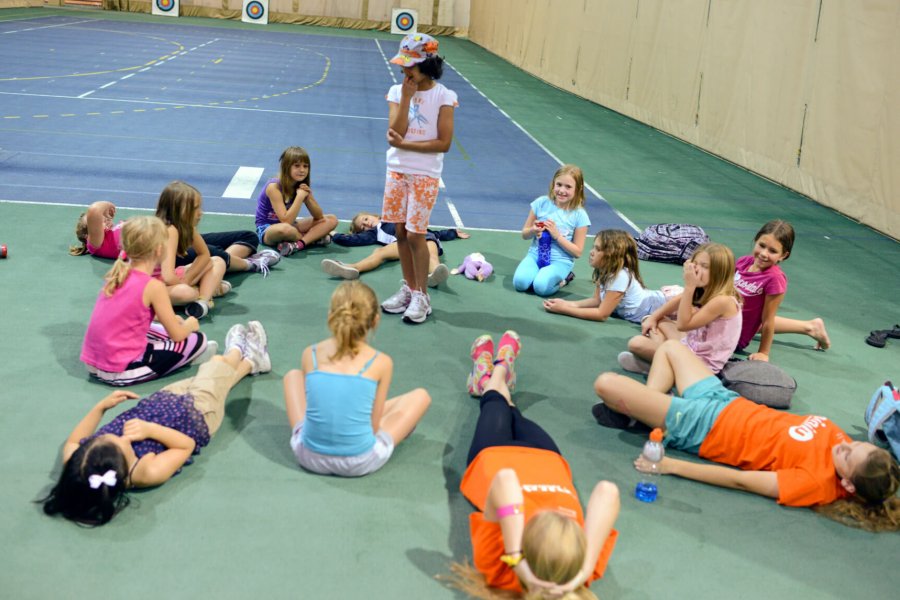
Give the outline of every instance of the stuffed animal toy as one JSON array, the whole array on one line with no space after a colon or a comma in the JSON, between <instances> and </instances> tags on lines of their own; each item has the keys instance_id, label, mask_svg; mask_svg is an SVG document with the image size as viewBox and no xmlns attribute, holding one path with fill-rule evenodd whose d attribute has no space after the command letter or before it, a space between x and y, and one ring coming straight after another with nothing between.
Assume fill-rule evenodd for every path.
<instances>
[{"instance_id":1,"label":"stuffed animal toy","mask_svg":"<svg viewBox=\"0 0 900 600\"><path fill-rule=\"evenodd\" d=\"M482 281L490 276L493 271L493 266L485 258L481 253L473 253L466 256L462 264L455 269L451 270L451 274L464 274L466 278Z\"/></svg>"}]
</instances>

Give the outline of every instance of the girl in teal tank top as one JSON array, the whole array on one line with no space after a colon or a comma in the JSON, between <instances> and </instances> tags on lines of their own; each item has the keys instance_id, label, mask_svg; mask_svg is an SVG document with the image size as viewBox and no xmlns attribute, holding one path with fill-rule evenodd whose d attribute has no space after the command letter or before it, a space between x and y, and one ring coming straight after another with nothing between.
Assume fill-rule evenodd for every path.
<instances>
[{"instance_id":1,"label":"girl in teal tank top","mask_svg":"<svg viewBox=\"0 0 900 600\"><path fill-rule=\"evenodd\" d=\"M372 289L358 280L340 284L332 296L328 319L332 336L304 349L300 368L289 371L284 378L285 404L292 433L290 443L299 464L311 472L344 476L360 476L376 471L388 461L396 444L408 437L430 405L430 397L425 389L419 388L391 399L387 398L393 370L391 357L372 348L367 342L368 336L380 323L379 303Z\"/></svg>"}]
</instances>

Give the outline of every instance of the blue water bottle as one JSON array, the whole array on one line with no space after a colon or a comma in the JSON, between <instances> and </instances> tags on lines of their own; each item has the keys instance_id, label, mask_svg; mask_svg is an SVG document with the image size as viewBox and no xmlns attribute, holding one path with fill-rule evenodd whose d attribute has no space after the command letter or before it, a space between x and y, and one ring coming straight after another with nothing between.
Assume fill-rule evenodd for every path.
<instances>
[{"instance_id":1,"label":"blue water bottle","mask_svg":"<svg viewBox=\"0 0 900 600\"><path fill-rule=\"evenodd\" d=\"M662 442L663 434L661 429L657 428L650 433L650 437L643 447L642 455L646 461L650 463L650 471L643 474L635 489L635 496L638 500L649 503L653 502L657 499L658 493L659 465L664 456L664 448Z\"/></svg>"},{"instance_id":2,"label":"blue water bottle","mask_svg":"<svg viewBox=\"0 0 900 600\"><path fill-rule=\"evenodd\" d=\"M547 230L543 230L538 241L538 256L537 263L539 268L543 268L550 265L551 261L551 247L552 239L551 235Z\"/></svg>"}]
</instances>

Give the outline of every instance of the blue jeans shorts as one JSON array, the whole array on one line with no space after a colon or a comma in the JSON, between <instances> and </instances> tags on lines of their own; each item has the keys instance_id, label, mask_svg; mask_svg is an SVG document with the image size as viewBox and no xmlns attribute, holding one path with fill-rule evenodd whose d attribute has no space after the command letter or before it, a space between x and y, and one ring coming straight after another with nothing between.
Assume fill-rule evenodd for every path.
<instances>
[{"instance_id":1,"label":"blue jeans shorts","mask_svg":"<svg viewBox=\"0 0 900 600\"><path fill-rule=\"evenodd\" d=\"M264 245L264 237L265 233L270 226L271 228L271 224L265 224L261 225L258 225L256 228L257 235L259 240L259 243Z\"/></svg>"},{"instance_id":2,"label":"blue jeans shorts","mask_svg":"<svg viewBox=\"0 0 900 600\"><path fill-rule=\"evenodd\" d=\"M666 433L665 442L667 446L696 454L722 410L734 399L740 395L725 388L717 377L711 376L692 385L684 391L683 397L673 395L670 407L665 417Z\"/></svg>"}]
</instances>

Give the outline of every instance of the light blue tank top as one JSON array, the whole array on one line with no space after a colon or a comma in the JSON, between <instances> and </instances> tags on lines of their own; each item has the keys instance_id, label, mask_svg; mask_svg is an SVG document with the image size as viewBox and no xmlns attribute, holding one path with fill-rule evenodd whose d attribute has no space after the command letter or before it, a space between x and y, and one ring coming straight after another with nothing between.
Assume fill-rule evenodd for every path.
<instances>
[{"instance_id":1,"label":"light blue tank top","mask_svg":"<svg viewBox=\"0 0 900 600\"><path fill-rule=\"evenodd\" d=\"M321 454L344 456L355 456L371 450L376 441L372 426L371 415L377 388L377 381L362 376L378 355L378 351L356 375L317 371L316 346L312 347L313 371L307 374L305 380L307 400L307 408L302 434L302 442L308 448Z\"/></svg>"}]
</instances>

